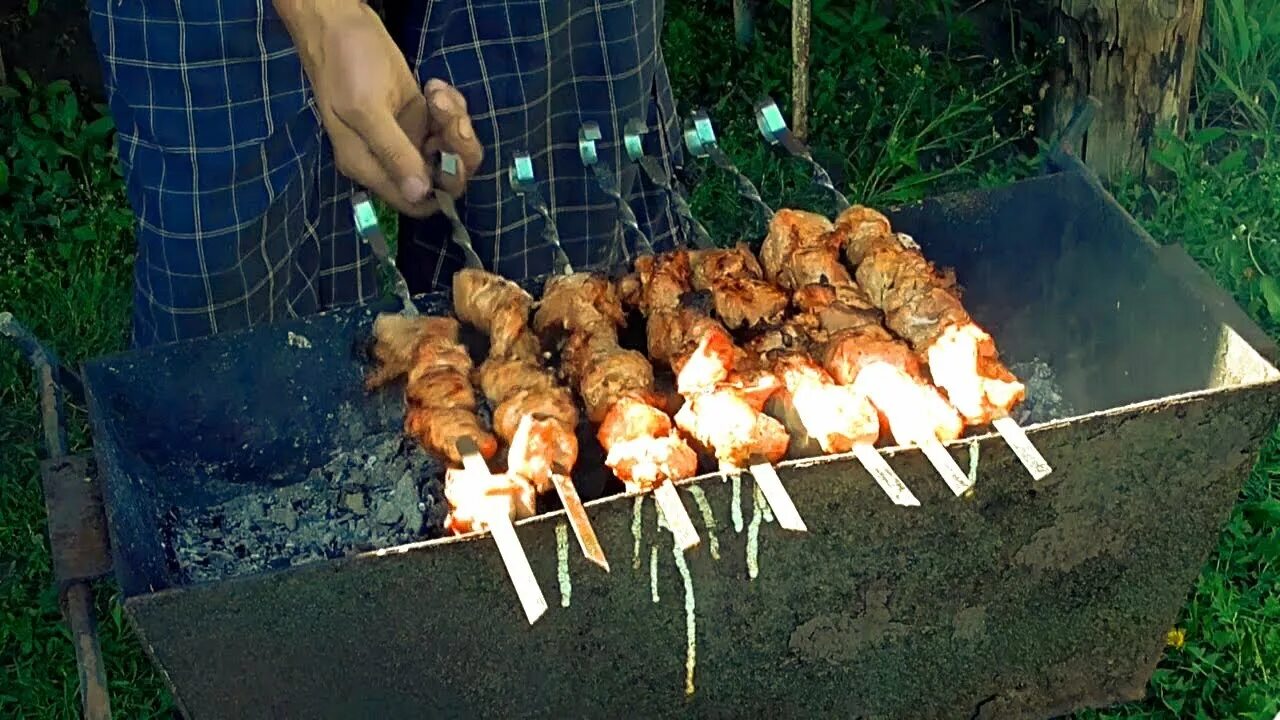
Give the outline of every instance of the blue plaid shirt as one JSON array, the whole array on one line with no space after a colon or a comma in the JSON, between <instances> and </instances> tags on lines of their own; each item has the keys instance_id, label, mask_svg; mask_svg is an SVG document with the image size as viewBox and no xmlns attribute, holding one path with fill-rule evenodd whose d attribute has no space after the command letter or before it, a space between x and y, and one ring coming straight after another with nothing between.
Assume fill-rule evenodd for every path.
<instances>
[{"instance_id":1,"label":"blue plaid shirt","mask_svg":"<svg viewBox=\"0 0 1280 720\"><path fill-rule=\"evenodd\" d=\"M90 0L91 24L118 133L118 149L138 227L133 324L135 346L217 333L376 298L378 291L374 260L353 231L350 207L351 182L338 173L294 45L268 0ZM566 251L575 266L599 263L622 233L612 201L602 193L578 157L577 136L581 123L596 120L604 131L599 155L615 172L636 216L660 249L670 244L675 225L666 197L626 162L619 133L628 119L641 116L653 130L649 150L669 164L679 149L678 121L661 52L662 0L565 0L396 0L390 30L420 81L443 77L465 95L486 156L459 209L485 266L513 278L550 272L553 256L541 239L542 221L508 185L506 171L514 151L530 152ZM416 274L443 288L463 258L443 237L433 238L416 256Z\"/></svg>"}]
</instances>

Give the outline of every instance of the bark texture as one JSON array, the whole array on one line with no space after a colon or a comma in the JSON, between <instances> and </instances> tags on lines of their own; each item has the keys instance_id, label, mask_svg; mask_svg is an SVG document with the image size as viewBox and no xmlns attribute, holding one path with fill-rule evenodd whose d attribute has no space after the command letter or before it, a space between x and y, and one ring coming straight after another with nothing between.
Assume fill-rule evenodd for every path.
<instances>
[{"instance_id":1,"label":"bark texture","mask_svg":"<svg viewBox=\"0 0 1280 720\"><path fill-rule=\"evenodd\" d=\"M1048 106L1048 130L1056 132L1065 127L1078 103L1091 94L1103 104L1080 149L1083 161L1106 179L1127 171L1146 175L1152 144L1159 128L1169 127L1181 135L1185 130L1204 11L1204 0L1053 0L1052 25L1064 46L1064 61L1054 75Z\"/></svg>"},{"instance_id":2,"label":"bark texture","mask_svg":"<svg viewBox=\"0 0 1280 720\"><path fill-rule=\"evenodd\" d=\"M808 135L808 124L811 22L812 14L811 0L792 0L792 99L793 115L791 127L796 136L805 140Z\"/></svg>"}]
</instances>

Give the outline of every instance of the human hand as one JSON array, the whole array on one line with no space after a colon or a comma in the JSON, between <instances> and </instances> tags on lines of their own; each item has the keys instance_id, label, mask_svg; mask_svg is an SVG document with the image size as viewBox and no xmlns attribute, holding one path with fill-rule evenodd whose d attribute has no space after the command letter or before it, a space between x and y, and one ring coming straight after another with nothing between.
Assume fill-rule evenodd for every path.
<instances>
[{"instance_id":1,"label":"human hand","mask_svg":"<svg viewBox=\"0 0 1280 720\"><path fill-rule=\"evenodd\" d=\"M430 199L432 176L422 152L434 114L428 108L427 95L417 84L406 61L375 12L360 0L274 0L275 7L294 41L311 85L323 125L333 145L338 170L408 216L423 217L436 210Z\"/></svg>"},{"instance_id":2,"label":"human hand","mask_svg":"<svg viewBox=\"0 0 1280 720\"><path fill-rule=\"evenodd\" d=\"M434 179L438 188L456 198L464 192L466 184L482 163L484 155L483 149L474 131L468 111L466 100L457 89L442 80L432 79L424 86L424 94L427 101L428 123L427 138L422 151L431 166L439 168L439 156L441 152L451 152L458 156L460 163L456 173L437 172Z\"/></svg>"}]
</instances>

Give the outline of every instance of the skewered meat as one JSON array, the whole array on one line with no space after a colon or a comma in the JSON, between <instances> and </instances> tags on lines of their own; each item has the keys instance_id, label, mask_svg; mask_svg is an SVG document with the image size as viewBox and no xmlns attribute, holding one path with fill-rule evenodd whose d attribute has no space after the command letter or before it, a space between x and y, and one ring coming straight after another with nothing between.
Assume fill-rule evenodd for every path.
<instances>
[{"instance_id":1,"label":"skewered meat","mask_svg":"<svg viewBox=\"0 0 1280 720\"><path fill-rule=\"evenodd\" d=\"M450 318L421 316L409 317L396 314L384 314L375 319L373 356L379 364L369 375L365 385L375 388L407 375L405 427L407 434L417 439L431 452L457 465L462 461L457 446L460 440L470 440L487 461L497 453L497 439L484 428L475 413L476 400L468 379L472 361L460 343L458 322Z\"/></svg>"},{"instance_id":2,"label":"skewered meat","mask_svg":"<svg viewBox=\"0 0 1280 720\"><path fill-rule=\"evenodd\" d=\"M455 311L459 318L485 332L490 339L490 353L479 373L480 386L493 408L493 428L508 445L508 474L525 479L540 494L552 489L555 474L568 475L576 463L579 448L575 432L579 416L571 392L556 383L551 373L540 365L541 345L528 324L533 304L532 297L514 282L479 269L467 268L456 273L453 280L453 296Z\"/></svg>"},{"instance_id":3,"label":"skewered meat","mask_svg":"<svg viewBox=\"0 0 1280 720\"><path fill-rule=\"evenodd\" d=\"M574 384L592 422L598 423L597 438L606 452L606 464L629 489L645 489L666 481L693 477L697 468L696 454L677 434L670 418L657 405L652 367L642 354L620 348L616 330L623 325L625 317L620 299L612 283L603 277L587 272L549 279L534 319L534 329L543 338L562 339L562 371Z\"/></svg>"},{"instance_id":4,"label":"skewered meat","mask_svg":"<svg viewBox=\"0 0 1280 720\"><path fill-rule=\"evenodd\" d=\"M729 329L752 328L778 322L786 311L789 301L787 294L763 279L763 271L755 257L745 245L741 243L733 248L689 251L690 285L695 290L710 292L716 317Z\"/></svg>"},{"instance_id":5,"label":"skewered meat","mask_svg":"<svg viewBox=\"0 0 1280 720\"><path fill-rule=\"evenodd\" d=\"M445 521L446 530L456 534L461 534L488 529L488 519L506 515L509 522L536 514L536 500L533 488L522 479L513 477L506 473L497 473L478 477L456 468L451 468L446 471L444 494L451 509Z\"/></svg>"},{"instance_id":6,"label":"skewered meat","mask_svg":"<svg viewBox=\"0 0 1280 720\"><path fill-rule=\"evenodd\" d=\"M756 455L774 463L784 457L790 440L783 425L760 410L777 387L754 368L743 368L752 372L735 373L738 364L745 356L722 324L692 307L680 305L678 299L694 288L689 252L678 250L661 255L640 258L636 263L636 274L641 285L639 306L647 318L650 356L671 366L677 376L677 389L686 401L674 418L678 427L714 455L722 465L742 468ZM739 269L750 265L727 255L700 255L700 261L706 263L709 258L730 258L723 266ZM714 286L718 282L710 273L710 264L702 266L703 278Z\"/></svg>"},{"instance_id":7,"label":"skewered meat","mask_svg":"<svg viewBox=\"0 0 1280 720\"><path fill-rule=\"evenodd\" d=\"M761 264L767 278L785 289L794 290L806 284L818 281L813 279L803 280L792 276L798 264L807 264L811 259L803 263L796 262L796 252L816 247L826 248L820 241L833 229L832 223L823 216L813 213L790 209L780 209L770 222L760 253ZM838 283L841 279L836 275L828 276L831 283ZM824 258L818 258L823 266L829 265Z\"/></svg>"},{"instance_id":8,"label":"skewered meat","mask_svg":"<svg viewBox=\"0 0 1280 720\"><path fill-rule=\"evenodd\" d=\"M451 508L445 523L446 529L457 534L486 529L488 521L503 516L511 520L531 516L535 511L532 486L521 478L507 474L492 475L468 473L456 468L464 462L459 445L469 440L487 463L499 449L497 439L483 427L476 413L475 391L469 380L473 361L459 340L459 322L450 318L384 314L375 319L373 356L378 363L365 383L372 389L407 376L405 432L455 467L447 471L444 491Z\"/></svg>"},{"instance_id":9,"label":"skewered meat","mask_svg":"<svg viewBox=\"0 0 1280 720\"><path fill-rule=\"evenodd\" d=\"M992 337L975 324L961 304L953 276L941 273L921 255L918 249L893 233L888 218L870 208L855 206L838 216L832 236L840 243L859 283L864 287L873 303L884 311L886 325L905 340L927 360L934 383L946 391L948 398L969 424L984 424L1007 414L1025 395L1025 388L1000 361Z\"/></svg>"},{"instance_id":10,"label":"skewered meat","mask_svg":"<svg viewBox=\"0 0 1280 720\"><path fill-rule=\"evenodd\" d=\"M798 309L810 318L806 323L819 326L825 334L814 356L837 382L869 400L881 417L881 430L888 430L898 442L918 444L935 440L948 441L958 437L963 428L960 418L936 389L925 383L915 354L883 328L874 304L847 274L833 271L823 276L824 284L807 283L796 285L793 300ZM822 234L830 225L822 217L792 210L775 214L762 250L767 270L780 282L800 282L810 279L809 269L796 266L805 263L817 268L839 263L839 246L830 233Z\"/></svg>"},{"instance_id":11,"label":"skewered meat","mask_svg":"<svg viewBox=\"0 0 1280 720\"><path fill-rule=\"evenodd\" d=\"M824 453L845 453L860 445L874 445L880 435L879 417L864 393L859 388L839 384L805 352L787 351L778 354L774 364L775 370L782 378L786 388L779 401L781 407L793 413L805 436L812 439Z\"/></svg>"}]
</instances>

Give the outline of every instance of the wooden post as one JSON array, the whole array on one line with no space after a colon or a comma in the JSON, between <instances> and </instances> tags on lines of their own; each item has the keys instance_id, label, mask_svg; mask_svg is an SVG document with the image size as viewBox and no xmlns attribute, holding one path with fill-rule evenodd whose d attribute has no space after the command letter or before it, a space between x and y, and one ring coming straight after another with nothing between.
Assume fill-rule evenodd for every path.
<instances>
[{"instance_id":1,"label":"wooden post","mask_svg":"<svg viewBox=\"0 0 1280 720\"><path fill-rule=\"evenodd\" d=\"M1047 131L1056 134L1067 125L1077 104L1090 94L1102 102L1100 111L1086 135L1081 150L1082 160L1104 178L1115 178L1126 172L1147 174L1153 141L1159 128L1171 128L1180 135L1185 131L1203 17L1205 0L1052 0L1052 25L1066 56L1052 79L1047 112Z\"/></svg>"},{"instance_id":2,"label":"wooden post","mask_svg":"<svg viewBox=\"0 0 1280 720\"><path fill-rule=\"evenodd\" d=\"M792 108L793 114L791 128L797 137L804 141L808 137L809 65L812 9L810 0L792 0L792 54L793 58L792 77Z\"/></svg>"}]
</instances>

